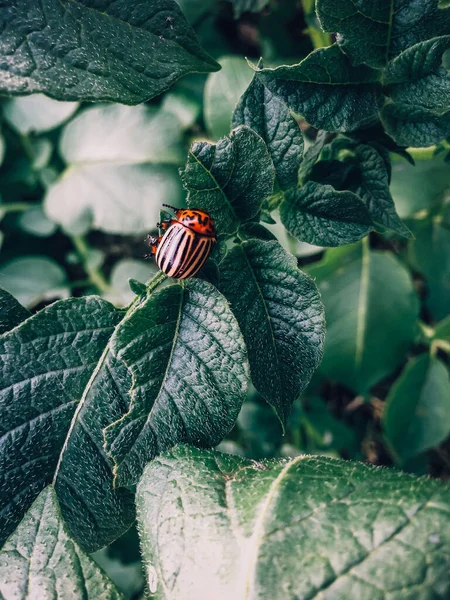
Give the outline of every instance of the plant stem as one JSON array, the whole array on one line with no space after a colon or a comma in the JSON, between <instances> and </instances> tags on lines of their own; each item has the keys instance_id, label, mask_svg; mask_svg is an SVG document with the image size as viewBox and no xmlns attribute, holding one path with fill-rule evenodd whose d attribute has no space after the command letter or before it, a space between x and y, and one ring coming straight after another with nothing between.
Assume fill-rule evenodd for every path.
<instances>
[{"instance_id":1,"label":"plant stem","mask_svg":"<svg viewBox=\"0 0 450 600\"><path fill-rule=\"evenodd\" d=\"M159 284L167 278L167 275L161 271L158 271L151 280L148 281L146 285L147 285L147 294L150 295Z\"/></svg>"},{"instance_id":2,"label":"plant stem","mask_svg":"<svg viewBox=\"0 0 450 600\"><path fill-rule=\"evenodd\" d=\"M332 42L331 36L318 28L318 25L315 10L315 0L301 0L305 20L308 26L307 32L311 40L314 49L331 46Z\"/></svg>"},{"instance_id":3,"label":"plant stem","mask_svg":"<svg viewBox=\"0 0 450 600\"><path fill-rule=\"evenodd\" d=\"M90 249L84 237L79 235L70 236L83 265L84 269L89 277L90 282L95 285L100 293L105 293L110 291L110 287L106 279L100 269L92 266L89 262L89 253Z\"/></svg>"},{"instance_id":4,"label":"plant stem","mask_svg":"<svg viewBox=\"0 0 450 600\"><path fill-rule=\"evenodd\" d=\"M32 208L41 206L41 203L35 203L18 202L14 203L0 204L0 213L5 214L11 212L24 212Z\"/></svg>"}]
</instances>

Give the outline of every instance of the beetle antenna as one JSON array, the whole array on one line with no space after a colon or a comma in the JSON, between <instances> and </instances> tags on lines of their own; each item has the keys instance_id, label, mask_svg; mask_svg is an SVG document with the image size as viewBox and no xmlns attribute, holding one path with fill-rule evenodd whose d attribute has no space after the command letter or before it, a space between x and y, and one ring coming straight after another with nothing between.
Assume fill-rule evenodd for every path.
<instances>
[{"instance_id":1,"label":"beetle antenna","mask_svg":"<svg viewBox=\"0 0 450 600\"><path fill-rule=\"evenodd\" d=\"M176 211L180 210L179 209L173 206L166 204L163 203L162 206L165 207L169 208L176 212Z\"/></svg>"}]
</instances>

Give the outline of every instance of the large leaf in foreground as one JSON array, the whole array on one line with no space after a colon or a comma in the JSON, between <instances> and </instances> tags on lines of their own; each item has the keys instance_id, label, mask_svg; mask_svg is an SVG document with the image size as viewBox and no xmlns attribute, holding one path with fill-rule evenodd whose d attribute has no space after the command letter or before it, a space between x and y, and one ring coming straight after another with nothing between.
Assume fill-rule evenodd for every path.
<instances>
[{"instance_id":1,"label":"large leaf in foreground","mask_svg":"<svg viewBox=\"0 0 450 600\"><path fill-rule=\"evenodd\" d=\"M3 378L0 393L2 412L0 447L0 495L1 499L0 540L6 539L40 491L53 480L58 472L57 489L63 499L63 514L83 545L91 549L110 542L128 527L133 515L132 498L127 490L113 490L111 468L103 450L102 428L119 417L127 409L111 393L103 378L101 389L103 395L92 393L99 380L98 370L105 360L104 352L114 328L123 315L110 304L96 296L59 301L28 319L0 339L0 366ZM76 517L71 518L75 506Z\"/></svg>"},{"instance_id":2,"label":"large leaf in foreground","mask_svg":"<svg viewBox=\"0 0 450 600\"><path fill-rule=\"evenodd\" d=\"M19 0L0 7L0 17L3 22L0 44L2 63L0 79L0 91L18 95L42 92L59 100L106 100L130 104L138 104L161 93L180 77L190 72L205 72L217 70L218 64L202 50L193 31L174 0L137 0L131 3L106 0L100 5L93 0L74 2L67 0L47 0L37 3L33 0Z\"/></svg>"},{"instance_id":3,"label":"large leaf in foreground","mask_svg":"<svg viewBox=\"0 0 450 600\"><path fill-rule=\"evenodd\" d=\"M287 191L280 209L281 219L289 233L301 241L321 246L337 246L356 242L369 233L372 228L372 221L364 204L357 195L349 191L337 191L330 185L323 185L310 181L302 188L292 189Z\"/></svg>"},{"instance_id":4,"label":"large leaf in foreground","mask_svg":"<svg viewBox=\"0 0 450 600\"><path fill-rule=\"evenodd\" d=\"M317 279L324 303L327 326L327 332L324 355L320 370L326 377L344 384L357 393L365 393L379 380L392 372L403 360L409 346L415 338L419 304L409 273L392 255L384 252L372 252L366 249L361 257L355 257L347 262L338 260L332 263L329 257L309 269L309 273ZM329 269L326 261L330 261Z\"/></svg>"},{"instance_id":5,"label":"large leaf in foreground","mask_svg":"<svg viewBox=\"0 0 450 600\"><path fill-rule=\"evenodd\" d=\"M439 481L420 479L390 470L323 457L300 456L290 460L273 460L258 462L223 454L180 447L149 464L138 487L137 506L143 552L150 591L161 597L182 600L217 598L289 600L304 599L330 600L356 598L378 600L399 598L398 591L402 588L402 598L447 598L450 593L450 492L449 486Z\"/></svg>"},{"instance_id":6,"label":"large leaf in foreground","mask_svg":"<svg viewBox=\"0 0 450 600\"><path fill-rule=\"evenodd\" d=\"M302 161L303 151L303 137L297 122L284 102L266 87L262 79L256 75L240 99L233 114L233 126L245 125L254 130L265 141L271 155L276 171L277 179L280 187L286 189L297 185L299 168Z\"/></svg>"},{"instance_id":7,"label":"large leaf in foreground","mask_svg":"<svg viewBox=\"0 0 450 600\"><path fill-rule=\"evenodd\" d=\"M210 213L214 220L219 234L234 234L241 221L247 221L256 216L264 199L271 195L274 183L275 171L265 143L255 132L246 127L239 127L228 136L223 138L215 145L205 142L195 142L191 148L186 166L182 174L184 184L189 193L187 200L189 206L202 208Z\"/></svg>"},{"instance_id":8,"label":"large leaf in foreground","mask_svg":"<svg viewBox=\"0 0 450 600\"><path fill-rule=\"evenodd\" d=\"M334 45L327 48L322 48L313 52L297 65L289 66L281 66L274 69L263 69L257 72L257 77L261 78L270 91L281 98L293 111L304 116L307 122L319 129L330 131L350 131L371 123L377 118L377 104L379 93L379 72L366 66L352 67L348 58Z\"/></svg>"},{"instance_id":9,"label":"large leaf in foreground","mask_svg":"<svg viewBox=\"0 0 450 600\"><path fill-rule=\"evenodd\" d=\"M108 578L90 557L86 555L72 539L63 522L55 493L52 487L47 487L37 498L14 533L10 537L0 553L0 596L5 599L24 600L80 600L84 599L109 600L119 600L123 597Z\"/></svg>"},{"instance_id":10,"label":"large leaf in foreground","mask_svg":"<svg viewBox=\"0 0 450 600\"><path fill-rule=\"evenodd\" d=\"M248 369L245 346L237 323L225 299L211 284L193 278L183 284L171 285L153 294L120 325L111 341L111 348L114 355L127 366L133 377L130 410L123 418L105 430L108 452L116 462L115 474L119 486L137 482L147 462L179 441L205 446L217 445L234 424L242 403L247 385Z\"/></svg>"},{"instance_id":11,"label":"large leaf in foreground","mask_svg":"<svg viewBox=\"0 0 450 600\"><path fill-rule=\"evenodd\" d=\"M436 446L446 439L450 433L450 376L448 368L437 358L424 354L410 362L389 392L383 417L384 431L397 459L402 462L428 449Z\"/></svg>"},{"instance_id":12,"label":"large leaf in foreground","mask_svg":"<svg viewBox=\"0 0 450 600\"><path fill-rule=\"evenodd\" d=\"M292 404L309 382L320 361L324 336L324 322L323 307L315 283L297 268L295 258L284 251L277 241L265 241L254 239L242 243L230 250L220 264L220 289L229 301L238 321L247 346L253 383L262 396L272 405L284 426Z\"/></svg>"}]
</instances>

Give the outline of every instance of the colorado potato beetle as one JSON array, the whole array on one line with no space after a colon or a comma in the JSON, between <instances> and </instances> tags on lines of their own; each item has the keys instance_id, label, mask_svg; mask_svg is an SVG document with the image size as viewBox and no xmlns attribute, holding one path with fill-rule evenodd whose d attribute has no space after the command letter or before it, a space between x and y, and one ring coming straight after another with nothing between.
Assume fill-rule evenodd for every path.
<instances>
[{"instance_id":1,"label":"colorado potato beetle","mask_svg":"<svg viewBox=\"0 0 450 600\"><path fill-rule=\"evenodd\" d=\"M149 245L159 268L170 277L181 279L194 276L205 263L210 254L216 241L216 233L214 222L207 212L199 209L178 209L166 204L162 205L175 211L175 219L166 219L156 226L163 230L164 234L158 238L149 236Z\"/></svg>"}]
</instances>

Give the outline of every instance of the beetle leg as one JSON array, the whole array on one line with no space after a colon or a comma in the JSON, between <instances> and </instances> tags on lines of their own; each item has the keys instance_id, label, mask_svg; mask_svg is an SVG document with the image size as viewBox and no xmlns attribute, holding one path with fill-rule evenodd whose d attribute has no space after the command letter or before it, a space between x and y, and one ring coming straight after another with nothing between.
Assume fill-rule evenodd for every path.
<instances>
[{"instance_id":1,"label":"beetle leg","mask_svg":"<svg viewBox=\"0 0 450 600\"><path fill-rule=\"evenodd\" d=\"M157 250L160 242L161 242L162 238L162 236L158 237L156 237L148 235L147 238L147 242L151 249L151 253L147 255L145 255L145 258L149 258L153 255L156 255Z\"/></svg>"},{"instance_id":2,"label":"beetle leg","mask_svg":"<svg viewBox=\"0 0 450 600\"><path fill-rule=\"evenodd\" d=\"M167 230L170 225L176 222L176 220L172 219L165 219L161 222L159 222L155 225L158 229Z\"/></svg>"}]
</instances>

